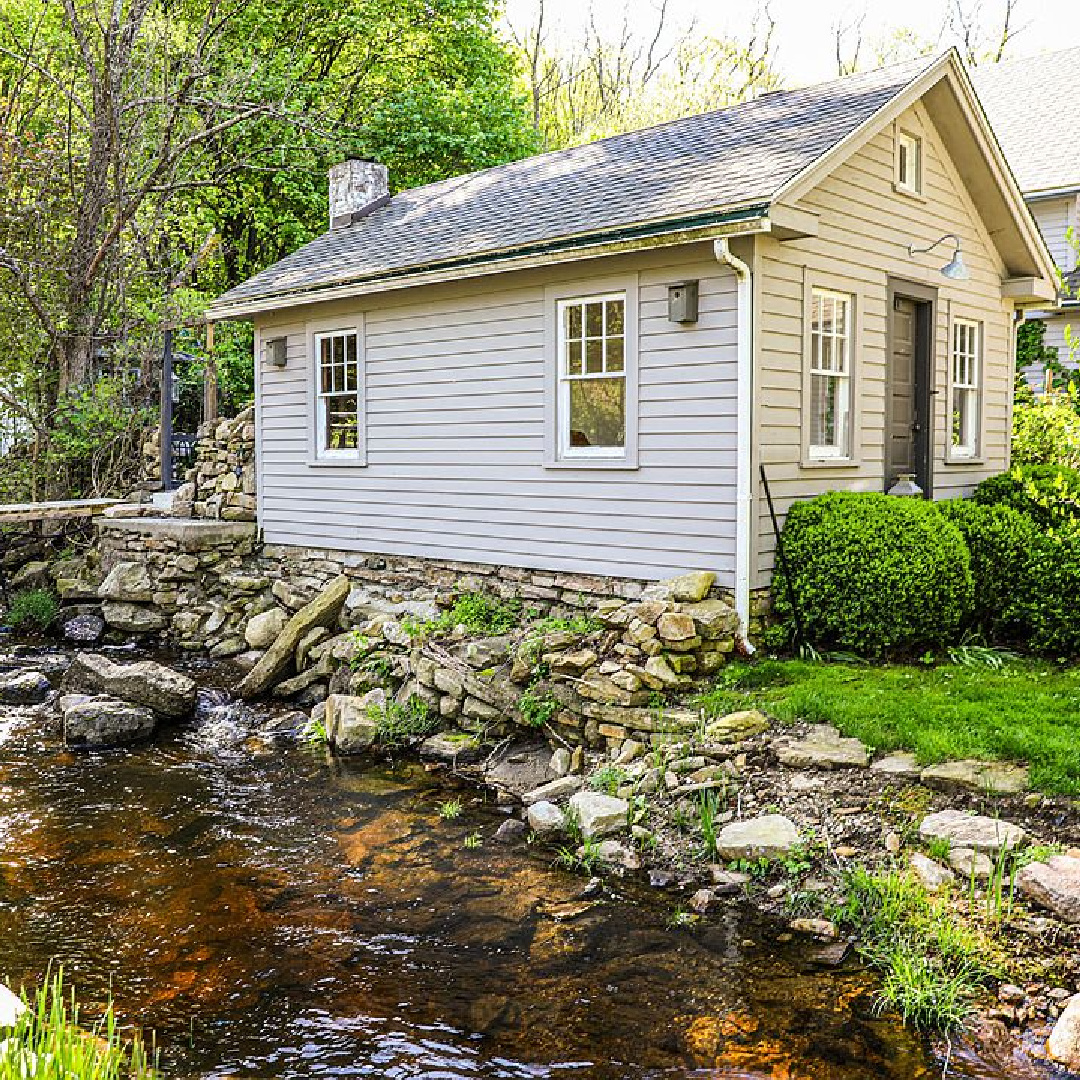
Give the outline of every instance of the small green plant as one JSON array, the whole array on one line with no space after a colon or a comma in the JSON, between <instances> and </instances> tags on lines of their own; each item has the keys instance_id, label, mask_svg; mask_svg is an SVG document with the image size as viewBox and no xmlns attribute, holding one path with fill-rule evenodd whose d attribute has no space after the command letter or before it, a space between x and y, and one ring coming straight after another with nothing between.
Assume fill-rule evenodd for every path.
<instances>
[{"instance_id":1,"label":"small green plant","mask_svg":"<svg viewBox=\"0 0 1080 1080\"><path fill-rule=\"evenodd\" d=\"M563 828L575 845L580 845L584 839L581 827L580 817L577 811L573 807L567 806L563 811Z\"/></svg>"},{"instance_id":2,"label":"small green plant","mask_svg":"<svg viewBox=\"0 0 1080 1080\"><path fill-rule=\"evenodd\" d=\"M687 911L680 906L674 909L668 918L667 924L670 929L683 929L692 927L700 920L700 916L692 912Z\"/></svg>"},{"instance_id":3,"label":"small green plant","mask_svg":"<svg viewBox=\"0 0 1080 1080\"><path fill-rule=\"evenodd\" d=\"M27 1007L0 1045L0 1077L12 1080L54 1080L61 1077L76 1080L154 1080L156 1064L140 1039L125 1044L110 1002L101 1019L90 1025L83 1023L74 993L65 987L62 972L56 972L31 999L24 994L22 1000Z\"/></svg>"},{"instance_id":4,"label":"small green plant","mask_svg":"<svg viewBox=\"0 0 1080 1080\"><path fill-rule=\"evenodd\" d=\"M26 589L15 593L3 620L16 630L44 632L55 622L59 611L59 603L55 595L48 589Z\"/></svg>"},{"instance_id":5,"label":"small green plant","mask_svg":"<svg viewBox=\"0 0 1080 1080\"><path fill-rule=\"evenodd\" d=\"M389 700L385 706L370 705L368 715L377 723L377 740L386 749L396 749L409 746L434 733L439 728L439 717L432 713L426 701L413 694L404 704Z\"/></svg>"},{"instance_id":6,"label":"small green plant","mask_svg":"<svg viewBox=\"0 0 1080 1080\"><path fill-rule=\"evenodd\" d=\"M627 781L627 773L618 766L610 765L602 768L590 777L588 783L591 788L613 796L617 795L619 790Z\"/></svg>"},{"instance_id":7,"label":"small green plant","mask_svg":"<svg viewBox=\"0 0 1080 1080\"><path fill-rule=\"evenodd\" d=\"M559 848L556 858L557 864L568 870L585 873L593 875L601 868L603 861L600 851L600 844L596 839L583 837L577 847L564 846Z\"/></svg>"},{"instance_id":8,"label":"small green plant","mask_svg":"<svg viewBox=\"0 0 1080 1080\"><path fill-rule=\"evenodd\" d=\"M757 859L736 859L732 865L735 870L748 876L753 879L761 879L767 877L773 868L774 864L769 858L763 856Z\"/></svg>"},{"instance_id":9,"label":"small green plant","mask_svg":"<svg viewBox=\"0 0 1080 1080\"><path fill-rule=\"evenodd\" d=\"M714 860L718 858L716 818L719 810L719 801L714 791L704 790L700 793L698 811L703 841L703 857Z\"/></svg>"},{"instance_id":10,"label":"small green plant","mask_svg":"<svg viewBox=\"0 0 1080 1080\"><path fill-rule=\"evenodd\" d=\"M461 815L463 811L463 805L460 799L456 798L452 798L439 803L438 812L440 818L445 821L453 821L458 819Z\"/></svg>"},{"instance_id":11,"label":"small green plant","mask_svg":"<svg viewBox=\"0 0 1080 1080\"><path fill-rule=\"evenodd\" d=\"M517 704L518 711L524 725L532 728L541 728L551 721L559 709L559 702L553 695L537 693L534 686L530 686L521 696Z\"/></svg>"},{"instance_id":12,"label":"small green plant","mask_svg":"<svg viewBox=\"0 0 1080 1080\"><path fill-rule=\"evenodd\" d=\"M522 602L518 599L503 599L478 592L460 594L455 597L451 606L436 618L427 622L419 622L413 619L402 620L402 626L411 638L440 637L452 633L459 625L472 635L493 636L506 633L519 625L522 618Z\"/></svg>"},{"instance_id":13,"label":"small green plant","mask_svg":"<svg viewBox=\"0 0 1080 1080\"><path fill-rule=\"evenodd\" d=\"M927 840L927 852L931 859L941 862L948 862L951 851L951 841L946 837L932 837Z\"/></svg>"},{"instance_id":14,"label":"small green plant","mask_svg":"<svg viewBox=\"0 0 1080 1080\"><path fill-rule=\"evenodd\" d=\"M482 847L482 837L480 832L476 831L466 836L464 843L465 849L476 849Z\"/></svg>"},{"instance_id":15,"label":"small green plant","mask_svg":"<svg viewBox=\"0 0 1080 1080\"><path fill-rule=\"evenodd\" d=\"M313 746L325 746L329 741L329 735L324 721L320 719L312 718L307 721L301 733L303 740Z\"/></svg>"}]
</instances>

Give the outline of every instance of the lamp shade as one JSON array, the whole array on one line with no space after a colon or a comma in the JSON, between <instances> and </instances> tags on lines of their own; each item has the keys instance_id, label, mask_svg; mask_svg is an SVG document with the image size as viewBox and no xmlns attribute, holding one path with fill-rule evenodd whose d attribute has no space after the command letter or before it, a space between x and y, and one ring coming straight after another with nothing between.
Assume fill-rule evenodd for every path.
<instances>
[{"instance_id":1,"label":"lamp shade","mask_svg":"<svg viewBox=\"0 0 1080 1080\"><path fill-rule=\"evenodd\" d=\"M948 279L955 280L967 280L969 277L969 273L958 246L952 260L941 269L941 274Z\"/></svg>"}]
</instances>

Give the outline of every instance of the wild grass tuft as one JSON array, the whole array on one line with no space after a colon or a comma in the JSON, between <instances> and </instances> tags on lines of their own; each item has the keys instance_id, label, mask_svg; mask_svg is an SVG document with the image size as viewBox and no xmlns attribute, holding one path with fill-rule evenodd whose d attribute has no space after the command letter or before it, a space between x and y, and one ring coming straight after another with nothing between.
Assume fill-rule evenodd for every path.
<instances>
[{"instance_id":1,"label":"wild grass tuft","mask_svg":"<svg viewBox=\"0 0 1080 1080\"><path fill-rule=\"evenodd\" d=\"M3 621L16 630L42 632L48 629L55 621L59 612L59 603L55 595L48 589L26 589L15 593Z\"/></svg>"}]
</instances>

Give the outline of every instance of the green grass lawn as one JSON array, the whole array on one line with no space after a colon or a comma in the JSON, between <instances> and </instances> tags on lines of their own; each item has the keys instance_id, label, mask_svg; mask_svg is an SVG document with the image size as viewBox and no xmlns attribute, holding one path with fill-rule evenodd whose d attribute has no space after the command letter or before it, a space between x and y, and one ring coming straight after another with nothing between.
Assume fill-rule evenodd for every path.
<instances>
[{"instance_id":1,"label":"green grass lawn","mask_svg":"<svg viewBox=\"0 0 1080 1080\"><path fill-rule=\"evenodd\" d=\"M719 677L714 690L699 699L711 716L754 706L781 722L828 723L879 751L911 749L923 764L959 758L1000 759L1030 764L1032 787L1045 792L1080 794L1080 668L1064 668L1040 662L1011 661L1000 669L943 664L934 666L858 664L793 660L764 660L730 665Z\"/></svg>"}]
</instances>

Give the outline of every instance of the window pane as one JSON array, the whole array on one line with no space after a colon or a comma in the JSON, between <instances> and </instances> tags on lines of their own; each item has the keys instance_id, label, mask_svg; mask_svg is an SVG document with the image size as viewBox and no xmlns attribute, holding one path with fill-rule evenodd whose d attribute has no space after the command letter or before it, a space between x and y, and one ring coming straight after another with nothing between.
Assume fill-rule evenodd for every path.
<instances>
[{"instance_id":1,"label":"window pane","mask_svg":"<svg viewBox=\"0 0 1080 1080\"><path fill-rule=\"evenodd\" d=\"M624 301L620 300L606 301L605 309L606 323L606 333L611 336L624 334Z\"/></svg>"},{"instance_id":2,"label":"window pane","mask_svg":"<svg viewBox=\"0 0 1080 1080\"><path fill-rule=\"evenodd\" d=\"M620 448L625 445L625 381L622 377L590 380L580 380L569 383L570 414L569 419L570 434L569 447L599 447Z\"/></svg>"},{"instance_id":3,"label":"window pane","mask_svg":"<svg viewBox=\"0 0 1080 1080\"><path fill-rule=\"evenodd\" d=\"M624 340L620 337L609 338L606 343L606 362L605 370L609 372L622 372L624 369Z\"/></svg>"},{"instance_id":4,"label":"window pane","mask_svg":"<svg viewBox=\"0 0 1080 1080\"><path fill-rule=\"evenodd\" d=\"M572 340L567 343L567 373L571 375L580 375L582 370L582 344L580 340Z\"/></svg>"},{"instance_id":5,"label":"window pane","mask_svg":"<svg viewBox=\"0 0 1080 1080\"><path fill-rule=\"evenodd\" d=\"M582 335L582 311L580 305L573 305L566 308L566 330L568 338L580 338Z\"/></svg>"},{"instance_id":6,"label":"window pane","mask_svg":"<svg viewBox=\"0 0 1080 1080\"><path fill-rule=\"evenodd\" d=\"M811 380L811 419L810 442L813 447L833 449L838 455L847 453L850 402L848 400L848 380L842 377L825 375L812 375Z\"/></svg>"},{"instance_id":7,"label":"window pane","mask_svg":"<svg viewBox=\"0 0 1080 1080\"><path fill-rule=\"evenodd\" d=\"M603 332L603 302L593 302L586 305L586 336L601 336Z\"/></svg>"},{"instance_id":8,"label":"window pane","mask_svg":"<svg viewBox=\"0 0 1080 1080\"><path fill-rule=\"evenodd\" d=\"M338 395L324 399L325 448L333 450L352 450L358 448L358 416L357 399L355 395Z\"/></svg>"},{"instance_id":9,"label":"window pane","mask_svg":"<svg viewBox=\"0 0 1080 1080\"><path fill-rule=\"evenodd\" d=\"M594 340L590 339L586 341L586 372L592 374L602 373L603 369L603 341L599 339Z\"/></svg>"}]
</instances>

